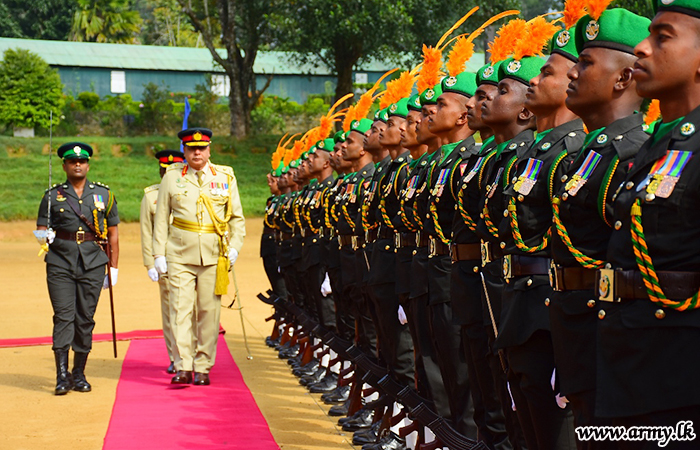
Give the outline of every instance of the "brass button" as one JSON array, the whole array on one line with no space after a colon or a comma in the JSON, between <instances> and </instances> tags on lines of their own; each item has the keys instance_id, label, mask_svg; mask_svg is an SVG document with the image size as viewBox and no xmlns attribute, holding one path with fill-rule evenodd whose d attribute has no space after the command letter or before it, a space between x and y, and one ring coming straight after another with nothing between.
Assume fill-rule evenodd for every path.
<instances>
[{"instance_id":1,"label":"brass button","mask_svg":"<svg viewBox=\"0 0 700 450\"><path fill-rule=\"evenodd\" d=\"M385 248L385 250L389 250L390 249L390 245L386 245Z\"/></svg>"},{"instance_id":2,"label":"brass button","mask_svg":"<svg viewBox=\"0 0 700 450\"><path fill-rule=\"evenodd\" d=\"M615 222L614 225L615 230L619 230L620 229L622 225L621 220L620 222L619 220Z\"/></svg>"},{"instance_id":3,"label":"brass button","mask_svg":"<svg viewBox=\"0 0 700 450\"><path fill-rule=\"evenodd\" d=\"M651 193L648 193L645 198L645 199L647 202L651 202L655 199L655 195Z\"/></svg>"},{"instance_id":4,"label":"brass button","mask_svg":"<svg viewBox=\"0 0 700 450\"><path fill-rule=\"evenodd\" d=\"M481 219L484 219L484 217L483 213L479 213L481 214L479 215Z\"/></svg>"},{"instance_id":5,"label":"brass button","mask_svg":"<svg viewBox=\"0 0 700 450\"><path fill-rule=\"evenodd\" d=\"M630 182L632 181L628 182L627 182L625 186L627 190L631 190L634 186L634 182Z\"/></svg>"},{"instance_id":6,"label":"brass button","mask_svg":"<svg viewBox=\"0 0 700 450\"><path fill-rule=\"evenodd\" d=\"M513 177L511 181L512 185L513 184L517 182L517 177Z\"/></svg>"},{"instance_id":7,"label":"brass button","mask_svg":"<svg viewBox=\"0 0 700 450\"><path fill-rule=\"evenodd\" d=\"M655 313L655 317L660 320L665 318L666 315L664 310L660 309L657 309Z\"/></svg>"},{"instance_id":8,"label":"brass button","mask_svg":"<svg viewBox=\"0 0 700 450\"><path fill-rule=\"evenodd\" d=\"M62 208L60 208L60 212L64 212L64 209Z\"/></svg>"},{"instance_id":9,"label":"brass button","mask_svg":"<svg viewBox=\"0 0 700 450\"><path fill-rule=\"evenodd\" d=\"M532 279L528 279L526 283L527 286L531 286L533 283Z\"/></svg>"},{"instance_id":10,"label":"brass button","mask_svg":"<svg viewBox=\"0 0 700 450\"><path fill-rule=\"evenodd\" d=\"M464 189L466 189L467 185L466 184L462 184L461 188Z\"/></svg>"},{"instance_id":11,"label":"brass button","mask_svg":"<svg viewBox=\"0 0 700 450\"><path fill-rule=\"evenodd\" d=\"M508 217L508 211L506 208L503 212L503 217Z\"/></svg>"},{"instance_id":12,"label":"brass button","mask_svg":"<svg viewBox=\"0 0 700 450\"><path fill-rule=\"evenodd\" d=\"M506 243L505 242L501 242L499 245L501 249L505 249L506 245Z\"/></svg>"},{"instance_id":13,"label":"brass button","mask_svg":"<svg viewBox=\"0 0 700 450\"><path fill-rule=\"evenodd\" d=\"M598 318L602 320L605 317L606 313L604 310L600 310L598 313Z\"/></svg>"},{"instance_id":14,"label":"brass button","mask_svg":"<svg viewBox=\"0 0 700 450\"><path fill-rule=\"evenodd\" d=\"M569 196L568 192L564 192L561 197L562 200L565 201L567 200Z\"/></svg>"},{"instance_id":15,"label":"brass button","mask_svg":"<svg viewBox=\"0 0 700 450\"><path fill-rule=\"evenodd\" d=\"M568 176L567 175L563 175L561 178L561 182L566 182L568 180Z\"/></svg>"},{"instance_id":16,"label":"brass button","mask_svg":"<svg viewBox=\"0 0 700 450\"><path fill-rule=\"evenodd\" d=\"M78 203L81 204L84 202L81 200L79 200Z\"/></svg>"},{"instance_id":17,"label":"brass button","mask_svg":"<svg viewBox=\"0 0 700 450\"><path fill-rule=\"evenodd\" d=\"M81 227L80 226L78 230L80 231L83 231L83 228Z\"/></svg>"},{"instance_id":18,"label":"brass button","mask_svg":"<svg viewBox=\"0 0 700 450\"><path fill-rule=\"evenodd\" d=\"M525 195L520 194L521 195L518 195L517 199L519 200L517 201L523 202L525 197L523 196Z\"/></svg>"},{"instance_id":19,"label":"brass button","mask_svg":"<svg viewBox=\"0 0 700 450\"><path fill-rule=\"evenodd\" d=\"M550 304L550 300L549 298L545 298L544 302L545 306L549 306Z\"/></svg>"},{"instance_id":20,"label":"brass button","mask_svg":"<svg viewBox=\"0 0 700 450\"><path fill-rule=\"evenodd\" d=\"M592 299L587 302L587 306L590 308L593 308L594 307L596 303L594 299L593 301Z\"/></svg>"},{"instance_id":21,"label":"brass button","mask_svg":"<svg viewBox=\"0 0 700 450\"><path fill-rule=\"evenodd\" d=\"M317 239L315 237L312 241L313 243L317 243Z\"/></svg>"},{"instance_id":22,"label":"brass button","mask_svg":"<svg viewBox=\"0 0 700 450\"><path fill-rule=\"evenodd\" d=\"M412 254L415 255L417 254L417 250L413 250Z\"/></svg>"},{"instance_id":23,"label":"brass button","mask_svg":"<svg viewBox=\"0 0 700 450\"><path fill-rule=\"evenodd\" d=\"M429 219L430 218L430 214L426 214L426 219Z\"/></svg>"},{"instance_id":24,"label":"brass button","mask_svg":"<svg viewBox=\"0 0 700 450\"><path fill-rule=\"evenodd\" d=\"M474 266L473 271L474 273L478 273L479 272L479 268L478 266Z\"/></svg>"}]
</instances>

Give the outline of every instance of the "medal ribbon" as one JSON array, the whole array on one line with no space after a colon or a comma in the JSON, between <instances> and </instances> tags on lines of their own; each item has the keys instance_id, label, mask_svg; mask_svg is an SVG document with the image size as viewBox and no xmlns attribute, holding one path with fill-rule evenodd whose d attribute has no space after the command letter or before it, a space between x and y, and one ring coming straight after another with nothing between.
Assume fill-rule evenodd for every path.
<instances>
[{"instance_id":1,"label":"medal ribbon","mask_svg":"<svg viewBox=\"0 0 700 450\"><path fill-rule=\"evenodd\" d=\"M594 151L590 151L586 157L586 158L576 173L575 176L582 180L588 180L602 158L602 155Z\"/></svg>"},{"instance_id":2,"label":"medal ribbon","mask_svg":"<svg viewBox=\"0 0 700 450\"><path fill-rule=\"evenodd\" d=\"M686 151L669 150L664 158L656 162L652 168L650 175L658 175L675 177L679 177L682 171L689 160L692 152Z\"/></svg>"},{"instance_id":3,"label":"medal ribbon","mask_svg":"<svg viewBox=\"0 0 700 450\"><path fill-rule=\"evenodd\" d=\"M536 181L539 174L543 165L543 161L533 158L529 158L526 166L521 175L521 179L523 177L531 180Z\"/></svg>"}]
</instances>

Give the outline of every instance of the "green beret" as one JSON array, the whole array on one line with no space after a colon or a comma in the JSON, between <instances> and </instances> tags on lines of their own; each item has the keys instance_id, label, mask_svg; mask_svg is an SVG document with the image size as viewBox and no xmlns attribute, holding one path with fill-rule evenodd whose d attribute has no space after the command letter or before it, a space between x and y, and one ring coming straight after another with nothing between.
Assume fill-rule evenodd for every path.
<instances>
[{"instance_id":1,"label":"green beret","mask_svg":"<svg viewBox=\"0 0 700 450\"><path fill-rule=\"evenodd\" d=\"M442 88L440 83L431 88L426 89L420 96L420 100L421 106L429 105L433 104L437 104L437 99L442 93Z\"/></svg>"},{"instance_id":2,"label":"green beret","mask_svg":"<svg viewBox=\"0 0 700 450\"><path fill-rule=\"evenodd\" d=\"M548 46L550 55L553 54L559 54L574 62L578 62L578 52L576 46L576 41L574 37L576 32L576 26L572 26L570 30L562 29L555 33Z\"/></svg>"},{"instance_id":3,"label":"green beret","mask_svg":"<svg viewBox=\"0 0 700 450\"><path fill-rule=\"evenodd\" d=\"M393 104L389 106L388 116L397 116L401 117L405 119L408 114L408 104L409 98L404 98Z\"/></svg>"},{"instance_id":4,"label":"green beret","mask_svg":"<svg viewBox=\"0 0 700 450\"><path fill-rule=\"evenodd\" d=\"M352 130L350 130L344 133L344 140L348 140L347 139L349 135Z\"/></svg>"},{"instance_id":5,"label":"green beret","mask_svg":"<svg viewBox=\"0 0 700 450\"><path fill-rule=\"evenodd\" d=\"M296 160L292 160L289 165L289 169L294 169L298 167L300 163L300 160L298 159L294 159Z\"/></svg>"},{"instance_id":6,"label":"green beret","mask_svg":"<svg viewBox=\"0 0 700 450\"><path fill-rule=\"evenodd\" d=\"M316 146L316 150L324 151L328 152L332 152L335 144L335 140L331 138L328 138L317 142Z\"/></svg>"},{"instance_id":7,"label":"green beret","mask_svg":"<svg viewBox=\"0 0 700 450\"><path fill-rule=\"evenodd\" d=\"M700 18L700 4L695 0L657 0L653 2L655 11L657 12L675 12L692 16L696 18Z\"/></svg>"},{"instance_id":8,"label":"green beret","mask_svg":"<svg viewBox=\"0 0 700 450\"><path fill-rule=\"evenodd\" d=\"M528 56L518 60L511 58L509 58L503 61L499 68L499 79L510 78L521 82L528 86L529 86L531 79L539 75L541 67L545 64L546 60L540 57L534 56Z\"/></svg>"},{"instance_id":9,"label":"green beret","mask_svg":"<svg viewBox=\"0 0 700 450\"><path fill-rule=\"evenodd\" d=\"M382 121L386 123L388 120L389 113L388 115L389 106L388 108L381 109L375 112L374 119L374 120L378 120Z\"/></svg>"},{"instance_id":10,"label":"green beret","mask_svg":"<svg viewBox=\"0 0 700 450\"><path fill-rule=\"evenodd\" d=\"M413 94L409 99L407 103L407 106L408 110L419 111L421 111L420 94Z\"/></svg>"},{"instance_id":11,"label":"green beret","mask_svg":"<svg viewBox=\"0 0 700 450\"><path fill-rule=\"evenodd\" d=\"M301 154L300 161L304 161L308 160L308 156L314 149L315 151L315 144L312 148L307 151L306 151Z\"/></svg>"},{"instance_id":12,"label":"green beret","mask_svg":"<svg viewBox=\"0 0 700 450\"><path fill-rule=\"evenodd\" d=\"M590 15L583 16L577 23L575 36L576 46L579 53L589 47L602 47L634 54L634 47L649 35L648 27L652 21L622 8L615 8L603 12L598 20L594 20Z\"/></svg>"},{"instance_id":13,"label":"green beret","mask_svg":"<svg viewBox=\"0 0 700 450\"><path fill-rule=\"evenodd\" d=\"M477 88L476 79L476 74L467 71L459 73L456 77L449 76L443 79L441 83L442 92L452 92L464 95L464 96L471 97L475 94Z\"/></svg>"},{"instance_id":14,"label":"green beret","mask_svg":"<svg viewBox=\"0 0 700 450\"><path fill-rule=\"evenodd\" d=\"M281 175L286 172L283 172L284 166L283 162L280 161L280 162L277 168L273 171L273 175L277 177L281 176Z\"/></svg>"},{"instance_id":15,"label":"green beret","mask_svg":"<svg viewBox=\"0 0 700 450\"><path fill-rule=\"evenodd\" d=\"M93 153L92 147L86 144L79 142L72 142L61 145L57 151L58 156L64 160L69 159L84 159L89 160Z\"/></svg>"},{"instance_id":16,"label":"green beret","mask_svg":"<svg viewBox=\"0 0 700 450\"><path fill-rule=\"evenodd\" d=\"M289 171L290 166L282 166L281 171L280 171L282 175L287 174Z\"/></svg>"},{"instance_id":17,"label":"green beret","mask_svg":"<svg viewBox=\"0 0 700 450\"><path fill-rule=\"evenodd\" d=\"M488 64L485 65L477 71L476 78L477 87L482 84L489 84L497 86L499 81L498 75L500 67L502 63L500 61L492 65Z\"/></svg>"},{"instance_id":18,"label":"green beret","mask_svg":"<svg viewBox=\"0 0 700 450\"><path fill-rule=\"evenodd\" d=\"M351 125L351 131L356 131L360 133L360 134L364 134L371 129L373 121L365 118L353 121Z\"/></svg>"},{"instance_id":19,"label":"green beret","mask_svg":"<svg viewBox=\"0 0 700 450\"><path fill-rule=\"evenodd\" d=\"M334 142L334 143L343 142L345 141L345 132L341 130L341 131L336 132L333 138Z\"/></svg>"}]
</instances>

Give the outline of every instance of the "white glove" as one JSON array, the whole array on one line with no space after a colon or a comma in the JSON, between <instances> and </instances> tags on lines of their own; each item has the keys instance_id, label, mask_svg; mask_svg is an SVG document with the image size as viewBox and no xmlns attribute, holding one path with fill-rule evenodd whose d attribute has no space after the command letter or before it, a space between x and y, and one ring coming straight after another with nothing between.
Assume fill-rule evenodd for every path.
<instances>
[{"instance_id":1,"label":"white glove","mask_svg":"<svg viewBox=\"0 0 700 450\"><path fill-rule=\"evenodd\" d=\"M50 229L45 230L33 230L35 237L40 245L42 245L45 243L52 244L54 240L55 236L55 232Z\"/></svg>"},{"instance_id":2,"label":"white glove","mask_svg":"<svg viewBox=\"0 0 700 450\"><path fill-rule=\"evenodd\" d=\"M332 290L328 273L326 273L320 289L323 296L327 296L332 293Z\"/></svg>"},{"instance_id":3,"label":"white glove","mask_svg":"<svg viewBox=\"0 0 700 450\"><path fill-rule=\"evenodd\" d=\"M158 271L154 268L152 268L147 271L149 277L153 282L157 282L159 280L159 276Z\"/></svg>"},{"instance_id":4,"label":"white glove","mask_svg":"<svg viewBox=\"0 0 700 450\"><path fill-rule=\"evenodd\" d=\"M118 269L110 266L111 282L112 286L114 286L117 284L118 274ZM109 288L109 275L106 275L103 284L103 290Z\"/></svg>"},{"instance_id":5,"label":"white glove","mask_svg":"<svg viewBox=\"0 0 700 450\"><path fill-rule=\"evenodd\" d=\"M236 261L238 256L238 252L236 249L232 248L229 251L228 257L230 262L230 265L233 266Z\"/></svg>"},{"instance_id":6,"label":"white glove","mask_svg":"<svg viewBox=\"0 0 700 450\"><path fill-rule=\"evenodd\" d=\"M168 269L166 259L164 256L157 256L154 261L154 266L158 273L161 274L166 274Z\"/></svg>"},{"instance_id":7,"label":"white glove","mask_svg":"<svg viewBox=\"0 0 700 450\"><path fill-rule=\"evenodd\" d=\"M407 317L402 305L399 305L398 310L398 319L401 324L404 325L408 323Z\"/></svg>"},{"instance_id":8,"label":"white glove","mask_svg":"<svg viewBox=\"0 0 700 450\"><path fill-rule=\"evenodd\" d=\"M46 232L46 236L47 242L48 244L52 244L54 242L55 236L55 232L51 229L47 229Z\"/></svg>"},{"instance_id":9,"label":"white glove","mask_svg":"<svg viewBox=\"0 0 700 450\"><path fill-rule=\"evenodd\" d=\"M565 409L569 401L568 400L565 396L561 396L560 393L556 393L555 399L557 404L561 409ZM550 382L553 390L555 390L556 382L556 367L553 371Z\"/></svg>"}]
</instances>

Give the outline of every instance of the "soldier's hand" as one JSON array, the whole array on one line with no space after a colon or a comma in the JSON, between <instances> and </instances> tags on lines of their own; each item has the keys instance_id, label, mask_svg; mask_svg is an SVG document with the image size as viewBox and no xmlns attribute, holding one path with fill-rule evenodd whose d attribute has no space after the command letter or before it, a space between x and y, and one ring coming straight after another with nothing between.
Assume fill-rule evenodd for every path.
<instances>
[{"instance_id":1,"label":"soldier's hand","mask_svg":"<svg viewBox=\"0 0 700 450\"><path fill-rule=\"evenodd\" d=\"M233 266L233 265L236 261L238 256L238 252L236 249L232 248L229 251L228 257L230 262L230 265Z\"/></svg>"},{"instance_id":2,"label":"soldier's hand","mask_svg":"<svg viewBox=\"0 0 700 450\"><path fill-rule=\"evenodd\" d=\"M159 280L159 276L158 271L154 268L152 268L147 271L149 277L153 282L157 282Z\"/></svg>"},{"instance_id":3,"label":"soldier's hand","mask_svg":"<svg viewBox=\"0 0 700 450\"><path fill-rule=\"evenodd\" d=\"M46 232L46 239L48 244L52 244L54 242L55 236L55 232L51 229L47 229Z\"/></svg>"},{"instance_id":4,"label":"soldier's hand","mask_svg":"<svg viewBox=\"0 0 700 450\"><path fill-rule=\"evenodd\" d=\"M109 271L110 269L110 274L106 275L103 284L103 290L109 288L109 277L111 274L111 285L114 286L117 284L118 273L118 269L110 266Z\"/></svg>"},{"instance_id":5,"label":"soldier's hand","mask_svg":"<svg viewBox=\"0 0 700 450\"><path fill-rule=\"evenodd\" d=\"M401 324L404 325L408 323L407 317L403 308L401 305L399 305L397 313L398 315L398 319Z\"/></svg>"},{"instance_id":6,"label":"soldier's hand","mask_svg":"<svg viewBox=\"0 0 700 450\"><path fill-rule=\"evenodd\" d=\"M322 283L321 288L321 292L324 297L327 296L332 293L332 290L328 273L326 273L325 276L324 280Z\"/></svg>"},{"instance_id":7,"label":"soldier's hand","mask_svg":"<svg viewBox=\"0 0 700 450\"><path fill-rule=\"evenodd\" d=\"M167 265L166 258L163 256L157 256L154 261L154 266L158 273L161 274L166 274L167 272Z\"/></svg>"}]
</instances>

